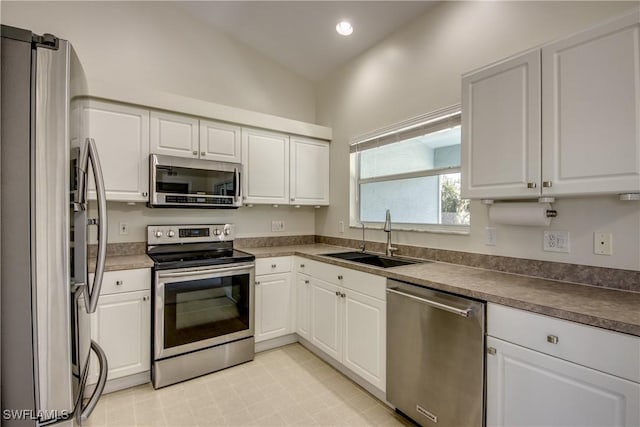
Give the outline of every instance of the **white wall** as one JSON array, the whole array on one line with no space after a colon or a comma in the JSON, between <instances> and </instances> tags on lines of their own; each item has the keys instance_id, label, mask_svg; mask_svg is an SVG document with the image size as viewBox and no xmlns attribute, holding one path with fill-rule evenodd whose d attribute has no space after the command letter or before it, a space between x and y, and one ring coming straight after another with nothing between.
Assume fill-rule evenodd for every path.
<instances>
[{"instance_id":1,"label":"white wall","mask_svg":"<svg viewBox=\"0 0 640 427\"><path fill-rule=\"evenodd\" d=\"M415 116L459 103L461 99L460 82L461 74L554 39L578 31L637 6L637 2L443 2L349 63L319 84L317 109L318 123L332 127L334 136L331 157L331 207L316 214L316 234L360 239L360 230L351 229L339 234L338 221L349 222L349 160L348 143L353 137ZM405 244L544 260L640 270L640 203L619 201L612 197L559 200L554 206L559 214L548 229L570 231L571 254L542 252L542 227L497 226L497 247L484 246L484 229L488 222L487 208L476 202L471 205L471 235L465 236L402 232L393 233L394 242ZM613 256L593 256L593 231L607 231L613 233ZM369 230L366 239L384 241L383 231Z\"/></svg>"},{"instance_id":2,"label":"white wall","mask_svg":"<svg viewBox=\"0 0 640 427\"><path fill-rule=\"evenodd\" d=\"M146 225L177 224L207 224L234 223L236 227L236 237L294 236L299 235L314 235L314 229L315 207L302 207L298 208L283 206L276 208L269 206L242 207L238 209L151 209L141 204L129 205L125 203L108 202L108 243L135 242L146 242ZM280 232L271 232L271 220L282 220L285 224L285 230ZM123 235L119 233L119 223L127 223L129 227L129 235ZM97 215L95 204L91 203L89 214L94 217ZM95 232L91 231L91 241L95 242Z\"/></svg>"},{"instance_id":3,"label":"white wall","mask_svg":"<svg viewBox=\"0 0 640 427\"><path fill-rule=\"evenodd\" d=\"M26 28L38 33L52 33L71 42L76 50L86 72L90 88L108 82L107 88L116 83L128 87L142 87L245 109L315 123L315 96L313 84L299 75L267 58L251 48L208 27L168 2L142 1L44 1L40 2L22 1L1 1L2 24Z\"/></svg>"}]
</instances>

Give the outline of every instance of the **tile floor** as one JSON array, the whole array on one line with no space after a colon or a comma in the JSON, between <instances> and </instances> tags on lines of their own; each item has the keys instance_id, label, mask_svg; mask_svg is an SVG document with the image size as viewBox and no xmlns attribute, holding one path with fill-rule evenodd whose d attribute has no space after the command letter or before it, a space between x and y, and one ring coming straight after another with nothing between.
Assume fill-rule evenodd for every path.
<instances>
[{"instance_id":1,"label":"tile floor","mask_svg":"<svg viewBox=\"0 0 640 427\"><path fill-rule=\"evenodd\" d=\"M155 391L149 384L105 395L100 401L86 426L90 427L103 426L112 427L119 426L407 426L411 425L382 403L299 344L294 344L257 354L254 361Z\"/></svg>"}]
</instances>

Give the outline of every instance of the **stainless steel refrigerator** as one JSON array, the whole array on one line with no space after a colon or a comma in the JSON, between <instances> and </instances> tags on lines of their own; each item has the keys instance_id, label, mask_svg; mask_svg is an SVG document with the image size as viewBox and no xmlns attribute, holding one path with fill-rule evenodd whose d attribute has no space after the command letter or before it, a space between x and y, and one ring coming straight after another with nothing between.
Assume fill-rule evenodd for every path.
<instances>
[{"instance_id":1,"label":"stainless steel refrigerator","mask_svg":"<svg viewBox=\"0 0 640 427\"><path fill-rule=\"evenodd\" d=\"M84 124L74 120L73 107L76 97L86 92L86 79L70 43L48 34L41 36L25 30L2 26L1 56L0 209L0 314L1 340L0 344L2 425L80 425L90 414L102 393L106 381L107 363L104 353L90 338L90 313L96 310L104 268L107 228L105 195L100 166L93 140L72 140L72 134L80 135ZM89 284L87 269L87 237L95 231L97 235L98 251L94 282ZM91 351L95 352L101 367L98 383L92 396L84 397ZM88 219L86 192L89 181L96 184L98 218Z\"/></svg>"}]
</instances>

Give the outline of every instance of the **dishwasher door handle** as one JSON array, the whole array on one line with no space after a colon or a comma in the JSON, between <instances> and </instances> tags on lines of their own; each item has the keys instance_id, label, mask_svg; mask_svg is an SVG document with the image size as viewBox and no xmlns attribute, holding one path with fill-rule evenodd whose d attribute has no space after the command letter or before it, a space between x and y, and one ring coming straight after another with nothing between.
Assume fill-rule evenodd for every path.
<instances>
[{"instance_id":1,"label":"dishwasher door handle","mask_svg":"<svg viewBox=\"0 0 640 427\"><path fill-rule=\"evenodd\" d=\"M422 298L417 296L402 292L392 288L387 288L386 292L395 294L420 302L426 304L435 308L441 309L463 317L468 318L472 312L472 308L461 309L437 302Z\"/></svg>"}]
</instances>

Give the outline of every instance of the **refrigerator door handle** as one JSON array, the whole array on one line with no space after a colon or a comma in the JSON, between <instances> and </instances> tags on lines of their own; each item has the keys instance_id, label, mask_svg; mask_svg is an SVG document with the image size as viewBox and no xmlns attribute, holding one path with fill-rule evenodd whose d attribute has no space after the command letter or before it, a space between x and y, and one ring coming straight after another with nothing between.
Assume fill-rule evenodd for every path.
<instances>
[{"instance_id":1,"label":"refrigerator door handle","mask_svg":"<svg viewBox=\"0 0 640 427\"><path fill-rule=\"evenodd\" d=\"M91 350L97 355L99 363L99 370L100 372L98 381L92 394L86 404L81 407L81 410L77 416L77 421L81 426L87 420L95 408L104 390L106 384L107 378L108 364L105 352L94 340L91 340Z\"/></svg>"},{"instance_id":2,"label":"refrigerator door handle","mask_svg":"<svg viewBox=\"0 0 640 427\"><path fill-rule=\"evenodd\" d=\"M91 289L87 288L87 313L94 313L96 309L100 293L105 266L107 238L107 232L106 193L102 171L95 142L92 138L87 138L86 142L87 144L88 159L91 163L96 190L98 217L97 225L98 229L98 249L96 259L95 275Z\"/></svg>"}]
</instances>

